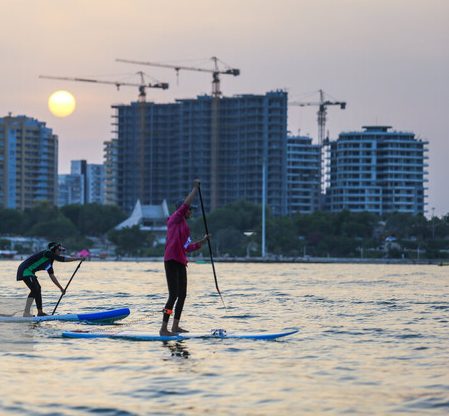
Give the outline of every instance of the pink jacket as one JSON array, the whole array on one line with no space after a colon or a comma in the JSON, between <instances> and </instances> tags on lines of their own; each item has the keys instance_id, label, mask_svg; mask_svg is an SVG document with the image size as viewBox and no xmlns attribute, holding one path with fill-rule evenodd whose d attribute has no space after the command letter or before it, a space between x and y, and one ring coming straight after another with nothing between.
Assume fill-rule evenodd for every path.
<instances>
[{"instance_id":1,"label":"pink jacket","mask_svg":"<svg viewBox=\"0 0 449 416\"><path fill-rule=\"evenodd\" d=\"M167 219L167 231L164 261L173 260L185 265L188 263L186 253L197 250L202 246L198 243L192 243L190 235L190 230L186 220L185 215L189 208L188 204L183 204Z\"/></svg>"}]
</instances>

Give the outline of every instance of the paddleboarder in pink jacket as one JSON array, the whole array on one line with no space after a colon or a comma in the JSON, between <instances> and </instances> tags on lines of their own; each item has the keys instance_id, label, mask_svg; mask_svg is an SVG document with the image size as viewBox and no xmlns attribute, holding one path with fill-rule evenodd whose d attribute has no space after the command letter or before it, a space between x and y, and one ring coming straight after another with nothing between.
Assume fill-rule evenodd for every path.
<instances>
[{"instance_id":1,"label":"paddleboarder in pink jacket","mask_svg":"<svg viewBox=\"0 0 449 416\"><path fill-rule=\"evenodd\" d=\"M164 263L169 294L163 313L163 318L160 331L160 335L175 335L176 333L189 332L181 328L179 324L187 292L187 253L200 249L202 245L210 236L206 235L200 240L196 242L192 242L190 231L187 221L192 215L192 202L196 195L200 184L200 180L196 178L193 182L193 188L184 201L178 202L175 212L167 219L167 231L166 244L164 258ZM174 311L174 317L171 331L168 330L168 322Z\"/></svg>"}]
</instances>

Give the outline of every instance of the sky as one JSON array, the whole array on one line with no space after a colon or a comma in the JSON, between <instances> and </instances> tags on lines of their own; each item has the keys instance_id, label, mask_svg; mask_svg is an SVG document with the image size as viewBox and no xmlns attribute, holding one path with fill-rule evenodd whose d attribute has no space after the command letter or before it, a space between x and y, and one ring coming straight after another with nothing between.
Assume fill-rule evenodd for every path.
<instances>
[{"instance_id":1,"label":"sky","mask_svg":"<svg viewBox=\"0 0 449 416\"><path fill-rule=\"evenodd\" d=\"M327 129L331 138L336 138L341 131L360 131L363 125L389 125L399 131L413 131L419 139L429 140L428 214L443 215L449 213L449 194L446 182L449 175L449 1L443 0L0 0L0 47L2 59L0 70L0 116L23 114L45 122L59 138L59 173L69 173L71 160L85 159L90 163L103 163L103 142L113 137L111 105L128 103L137 99L137 87L122 87L119 91L110 85L40 79L38 75L47 75L90 78L107 81L139 82L138 71L144 71L147 82L170 82L169 90L147 89L147 101L171 102L178 98L191 98L211 91L211 74L182 70L177 78L174 70L118 63L117 58L208 68L212 68L211 56L216 56L231 67L241 69L241 76L222 76L222 92L228 96L238 94L262 94L270 90L283 89L289 92L289 100L313 102L319 99L318 90L324 90L330 100L348 102L345 111L336 106L328 107ZM291 132L317 136L316 106L304 107L289 107L288 127ZM58 89L66 89L76 97L76 112L65 118L56 118L47 108L48 97Z\"/></svg>"}]
</instances>

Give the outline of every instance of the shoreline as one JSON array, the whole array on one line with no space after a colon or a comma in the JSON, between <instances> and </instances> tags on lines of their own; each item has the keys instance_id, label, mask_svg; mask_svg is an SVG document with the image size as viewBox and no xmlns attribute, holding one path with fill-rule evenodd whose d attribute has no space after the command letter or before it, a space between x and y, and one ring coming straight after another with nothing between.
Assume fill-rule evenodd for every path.
<instances>
[{"instance_id":1,"label":"shoreline","mask_svg":"<svg viewBox=\"0 0 449 416\"><path fill-rule=\"evenodd\" d=\"M283 264L287 263L296 264L370 264L389 265L393 264L402 265L428 265L449 266L449 260L439 259L374 259L334 258L322 257L299 258L277 257L268 257L264 258L258 257L235 257L231 258L227 257L218 257L214 259L214 263L278 263ZM95 262L99 261L112 262L157 262L164 263L163 257L112 257L110 258L91 258L87 260ZM188 260L190 264L210 264L210 260L205 258L192 258Z\"/></svg>"},{"instance_id":2,"label":"shoreline","mask_svg":"<svg viewBox=\"0 0 449 416\"><path fill-rule=\"evenodd\" d=\"M319 264L376 264L420 265L428 265L449 266L449 259L397 259L377 258L346 258L324 257L295 257L273 256L268 256L264 258L260 257L214 257L214 263L272 263ZM100 261L109 262L159 262L163 263L163 257L111 257L106 258L92 257L85 260L96 262ZM194 257L189 259L189 263L202 264L210 264L209 258L199 257ZM25 255L17 255L11 258L0 257L0 260L7 261L22 261L29 256Z\"/></svg>"}]
</instances>

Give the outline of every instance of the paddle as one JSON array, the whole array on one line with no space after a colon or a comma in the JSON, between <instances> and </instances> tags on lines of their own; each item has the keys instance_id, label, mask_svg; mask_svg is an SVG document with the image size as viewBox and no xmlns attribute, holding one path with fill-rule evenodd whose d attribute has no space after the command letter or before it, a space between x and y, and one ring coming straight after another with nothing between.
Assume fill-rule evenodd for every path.
<instances>
[{"instance_id":1,"label":"paddle","mask_svg":"<svg viewBox=\"0 0 449 416\"><path fill-rule=\"evenodd\" d=\"M78 265L73 273L64 290L64 293L62 293L52 313L52 315L54 315L56 310L66 291L71 282L81 265L84 260L84 258L83 258Z\"/></svg>"},{"instance_id":2,"label":"paddle","mask_svg":"<svg viewBox=\"0 0 449 416\"><path fill-rule=\"evenodd\" d=\"M214 264L213 257L210 240L208 239L207 239L210 257L215 283L216 289L218 293L225 308L226 310L226 306L219 288L216 273ZM209 235L204 206L200 187L198 184L198 190L200 201L202 213L205 229L206 234Z\"/></svg>"}]
</instances>

